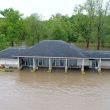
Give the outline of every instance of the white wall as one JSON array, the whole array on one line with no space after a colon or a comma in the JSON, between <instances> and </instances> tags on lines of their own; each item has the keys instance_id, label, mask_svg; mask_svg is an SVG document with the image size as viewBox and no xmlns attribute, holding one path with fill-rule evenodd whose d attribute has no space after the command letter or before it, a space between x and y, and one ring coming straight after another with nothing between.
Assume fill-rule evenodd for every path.
<instances>
[{"instance_id":1,"label":"white wall","mask_svg":"<svg viewBox=\"0 0 110 110\"><path fill-rule=\"evenodd\" d=\"M19 63L18 60L19 59L12 59L2 58L4 59L0 58L0 64L8 65L12 67L17 67Z\"/></svg>"},{"instance_id":2,"label":"white wall","mask_svg":"<svg viewBox=\"0 0 110 110\"><path fill-rule=\"evenodd\" d=\"M103 68L110 69L110 61L101 61L101 67Z\"/></svg>"}]
</instances>

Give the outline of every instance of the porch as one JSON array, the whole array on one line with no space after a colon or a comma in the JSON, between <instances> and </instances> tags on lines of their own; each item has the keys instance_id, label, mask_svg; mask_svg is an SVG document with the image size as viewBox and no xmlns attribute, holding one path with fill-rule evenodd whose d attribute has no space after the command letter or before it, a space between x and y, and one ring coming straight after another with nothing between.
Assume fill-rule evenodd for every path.
<instances>
[{"instance_id":1,"label":"porch","mask_svg":"<svg viewBox=\"0 0 110 110\"><path fill-rule=\"evenodd\" d=\"M21 68L26 67L34 70L34 71L39 69L40 68L48 68L48 71L51 72L53 68L63 68L66 73L68 70L69 69L80 69L83 74L84 72L85 67L88 67L90 69L96 69L99 73L101 70L101 59L92 59L76 58L63 58L47 57L43 58L45 57L18 57L18 63L19 61L18 69L20 70Z\"/></svg>"}]
</instances>

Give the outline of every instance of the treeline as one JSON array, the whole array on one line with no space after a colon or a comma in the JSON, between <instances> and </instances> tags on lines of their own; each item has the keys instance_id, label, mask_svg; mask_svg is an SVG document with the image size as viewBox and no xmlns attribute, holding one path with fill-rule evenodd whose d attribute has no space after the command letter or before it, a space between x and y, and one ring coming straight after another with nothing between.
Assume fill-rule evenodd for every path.
<instances>
[{"instance_id":1,"label":"treeline","mask_svg":"<svg viewBox=\"0 0 110 110\"><path fill-rule=\"evenodd\" d=\"M68 15L62 15L58 12L57 14L52 16L49 20L42 20L42 18L37 14L33 14L28 17L24 18L22 14L18 11L11 8L2 10L1 9L0 14L4 17L0 18L0 49L2 49L10 46L21 45L25 44L26 45L30 45L28 46L35 44L40 41L45 39L49 39L62 40L72 43L82 43L86 44L86 47L89 48L91 43L94 45L95 43L96 49L100 50L98 49L105 47L106 47L110 48L110 0L105 3L104 2L103 0L87 0L85 4L79 5L74 8L73 14L70 18Z\"/></svg>"}]
</instances>

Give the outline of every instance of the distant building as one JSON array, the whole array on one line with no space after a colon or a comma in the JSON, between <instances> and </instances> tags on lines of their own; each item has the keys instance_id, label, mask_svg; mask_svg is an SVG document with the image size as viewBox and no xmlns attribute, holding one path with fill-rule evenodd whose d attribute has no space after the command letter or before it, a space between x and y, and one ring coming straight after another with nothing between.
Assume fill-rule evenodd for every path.
<instances>
[{"instance_id":1,"label":"distant building","mask_svg":"<svg viewBox=\"0 0 110 110\"><path fill-rule=\"evenodd\" d=\"M8 48L4 50L0 51L0 64L7 65L8 65L11 67L15 67L19 69L20 69L23 67L28 67L33 69L34 70L35 70L41 67L49 68L49 71L52 71L53 68L64 68L66 73L69 68L73 69L74 68L80 68L83 74L85 66L86 67L92 69L96 69L100 72L102 68L105 68L110 69L110 51L89 51L83 50L73 45L60 40L45 40L31 47L27 48Z\"/></svg>"}]
</instances>

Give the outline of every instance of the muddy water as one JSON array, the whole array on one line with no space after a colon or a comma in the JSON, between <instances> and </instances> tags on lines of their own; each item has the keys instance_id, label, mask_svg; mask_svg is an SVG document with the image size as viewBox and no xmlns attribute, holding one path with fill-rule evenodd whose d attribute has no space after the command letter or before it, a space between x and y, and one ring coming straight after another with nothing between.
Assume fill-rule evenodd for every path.
<instances>
[{"instance_id":1,"label":"muddy water","mask_svg":"<svg viewBox=\"0 0 110 110\"><path fill-rule=\"evenodd\" d=\"M39 71L35 73L32 73L28 71L19 71L21 72L5 73L0 73L0 110L110 110L110 72L108 71L104 72L100 74L92 72L90 73L86 72L86 75L81 75L80 72L72 72L72 71L67 73L56 71L52 73L48 73L44 71Z\"/></svg>"}]
</instances>

